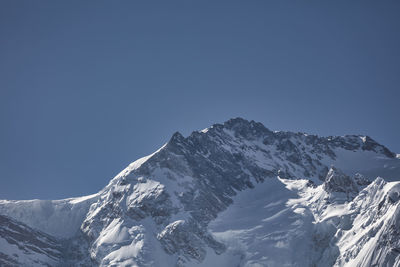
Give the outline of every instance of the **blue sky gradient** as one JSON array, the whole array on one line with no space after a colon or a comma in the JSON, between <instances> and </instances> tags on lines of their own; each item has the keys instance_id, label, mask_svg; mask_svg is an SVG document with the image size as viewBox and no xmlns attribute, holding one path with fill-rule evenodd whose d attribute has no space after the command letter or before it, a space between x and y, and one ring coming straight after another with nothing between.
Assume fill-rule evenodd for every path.
<instances>
[{"instance_id":1,"label":"blue sky gradient","mask_svg":"<svg viewBox=\"0 0 400 267\"><path fill-rule=\"evenodd\" d=\"M400 154L400 125L399 121L400 93L400 1L163 1L1 1L0 6L0 199L55 199L95 193L129 163L158 149L176 131L186 134L238 116L262 122L269 129L307 132L322 135L367 134L393 151Z\"/></svg>"}]
</instances>

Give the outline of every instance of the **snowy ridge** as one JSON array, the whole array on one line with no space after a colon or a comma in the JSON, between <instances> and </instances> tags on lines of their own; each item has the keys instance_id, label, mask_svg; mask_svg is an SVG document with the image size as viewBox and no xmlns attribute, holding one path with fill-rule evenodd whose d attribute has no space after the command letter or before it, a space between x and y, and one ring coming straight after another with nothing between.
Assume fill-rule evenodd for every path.
<instances>
[{"instance_id":1,"label":"snowy ridge","mask_svg":"<svg viewBox=\"0 0 400 267\"><path fill-rule=\"evenodd\" d=\"M238 118L193 133L187 138L176 132L169 142L153 154L135 161L119 174L98 194L84 198L53 201L0 201L0 212L43 232L56 236L61 240L68 238L67 246L63 246L63 261L68 260L78 266L108 266L113 265L132 266L369 266L373 263L379 266L387 263L400 264L396 252L398 243L396 228L397 223L398 181L400 177L400 160L397 155L367 136L351 135L340 137L321 137L300 133L270 131L259 123ZM65 219L68 226L53 225ZM367 258L371 253L379 256Z\"/></svg>"},{"instance_id":2,"label":"snowy ridge","mask_svg":"<svg viewBox=\"0 0 400 267\"><path fill-rule=\"evenodd\" d=\"M81 224L89 209L89 207L93 202L97 201L98 194L97 194L76 198L72 198L61 200L0 200L0 214L9 216L36 229L59 238L69 238L74 236L79 230Z\"/></svg>"}]
</instances>

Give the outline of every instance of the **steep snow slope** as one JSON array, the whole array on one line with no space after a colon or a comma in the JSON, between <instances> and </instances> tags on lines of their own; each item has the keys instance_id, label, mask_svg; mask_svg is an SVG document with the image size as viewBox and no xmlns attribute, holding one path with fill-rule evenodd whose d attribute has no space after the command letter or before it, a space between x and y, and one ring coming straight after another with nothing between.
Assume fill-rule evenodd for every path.
<instances>
[{"instance_id":1,"label":"steep snow slope","mask_svg":"<svg viewBox=\"0 0 400 267\"><path fill-rule=\"evenodd\" d=\"M397 235L391 227L397 223L396 214L393 210L397 202L381 202L387 198L388 187L395 187L396 182L378 189L379 194L371 189L379 179L368 185L378 174L391 182L400 178L400 161L395 154L366 136L320 137L301 133L273 132L258 123L237 118L192 134L187 138L176 132L167 144L154 153L131 164L119 174L99 193L86 199L50 201L41 208L41 201L4 201L0 203L0 214L6 214L31 226L59 237L84 240L84 246L78 246L81 251L87 250L86 266L89 262L96 266L124 265L129 266L303 266L326 266L350 264L368 266L366 246L355 249L352 245L353 239L350 231L357 232L379 256L380 262L397 262L392 248L397 241L389 240L383 245L358 228L352 229L360 222L369 218L384 221L385 229L379 237ZM370 205L385 207L389 212L380 217L370 212L362 203L372 198ZM70 220L68 228L52 225L65 218ZM77 242L71 241L68 250L73 251ZM48 223L42 222L47 216L52 220ZM382 196L375 199L372 194Z\"/></svg>"},{"instance_id":2,"label":"steep snow slope","mask_svg":"<svg viewBox=\"0 0 400 267\"><path fill-rule=\"evenodd\" d=\"M97 194L89 196L59 200L21 200L17 201L13 200L0 200L0 214L9 216L36 229L59 238L69 238L74 236L79 230L81 224L89 209L89 207L93 202L97 201Z\"/></svg>"},{"instance_id":3,"label":"steep snow slope","mask_svg":"<svg viewBox=\"0 0 400 267\"><path fill-rule=\"evenodd\" d=\"M400 193L400 183L396 182L386 183L382 178L377 178L374 182L365 189L346 207L346 211L351 219L354 218L349 228L338 233L335 237L335 241L339 249L339 255L335 263L336 266L399 266L400 262L400 212L400 203L399 199Z\"/></svg>"}]
</instances>

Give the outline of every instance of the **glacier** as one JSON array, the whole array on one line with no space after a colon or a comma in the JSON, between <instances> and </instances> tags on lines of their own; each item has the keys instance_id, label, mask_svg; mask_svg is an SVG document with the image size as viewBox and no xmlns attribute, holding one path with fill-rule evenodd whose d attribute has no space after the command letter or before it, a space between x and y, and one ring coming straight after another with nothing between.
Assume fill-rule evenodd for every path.
<instances>
[{"instance_id":1,"label":"glacier","mask_svg":"<svg viewBox=\"0 0 400 267\"><path fill-rule=\"evenodd\" d=\"M195 131L187 137L176 132L167 143L155 152L132 163L119 173L99 192L93 195L61 200L0 200L0 266L10 266L394 266L400 266L400 219L399 215L400 183L400 157L368 136L354 135L322 137L303 133L272 131L260 123L239 118L235 118L200 131Z\"/></svg>"}]
</instances>

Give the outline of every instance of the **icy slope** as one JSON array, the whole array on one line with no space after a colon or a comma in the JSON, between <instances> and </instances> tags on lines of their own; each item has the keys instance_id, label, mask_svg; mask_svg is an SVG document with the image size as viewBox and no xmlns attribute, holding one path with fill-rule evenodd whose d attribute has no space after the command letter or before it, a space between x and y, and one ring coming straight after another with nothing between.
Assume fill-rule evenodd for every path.
<instances>
[{"instance_id":1,"label":"icy slope","mask_svg":"<svg viewBox=\"0 0 400 267\"><path fill-rule=\"evenodd\" d=\"M69 238L66 255L77 250L86 252L86 259L80 258L82 265L107 266L327 266L350 264L366 266L370 263L365 256L375 252L381 262L393 262L393 253L397 241L389 239L383 244L370 237L373 230L367 233L356 226L367 221L383 221L384 230L378 233L380 237L398 235L392 228L397 222L395 208L397 202L381 202L398 182L390 183L373 191L374 185L383 179L374 180L378 174L389 181L396 181L400 176L400 159L386 148L366 136L321 137L299 133L270 131L259 123L238 118L192 134L186 138L176 132L167 144L154 153L131 164L119 174L98 194L84 198L54 201L0 201L0 214L6 214L32 227L61 238ZM382 216L363 205L367 201L371 207L383 207L389 211ZM371 248L365 253L366 245L355 249L356 240L362 240ZM376 227L374 222L364 227Z\"/></svg>"}]
</instances>

